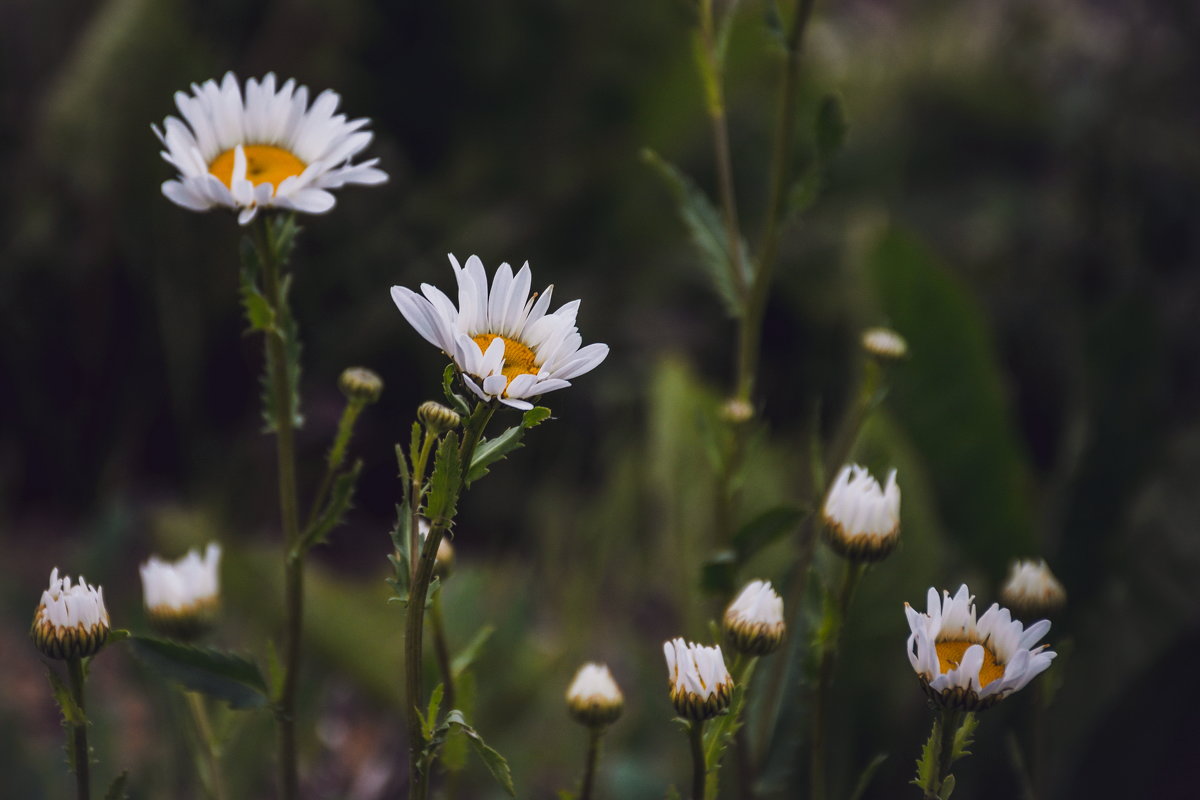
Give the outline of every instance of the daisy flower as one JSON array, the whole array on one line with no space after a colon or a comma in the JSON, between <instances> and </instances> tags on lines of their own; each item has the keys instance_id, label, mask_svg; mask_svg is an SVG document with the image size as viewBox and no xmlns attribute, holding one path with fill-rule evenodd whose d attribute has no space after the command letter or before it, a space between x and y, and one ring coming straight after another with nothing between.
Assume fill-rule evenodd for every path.
<instances>
[{"instance_id":1,"label":"daisy flower","mask_svg":"<svg viewBox=\"0 0 1200 800\"><path fill-rule=\"evenodd\" d=\"M726 609L723 619L723 627L727 643L736 651L749 655L761 656L773 652L782 642L785 632L782 598L776 593L769 581L756 580L748 583Z\"/></svg>"},{"instance_id":2,"label":"daisy flower","mask_svg":"<svg viewBox=\"0 0 1200 800\"><path fill-rule=\"evenodd\" d=\"M152 555L140 568L146 612L153 626L165 633L181 639L190 639L203 632L211 623L219 602L219 564L222 551L218 543L209 543L202 558L197 550L191 550L181 559L170 563Z\"/></svg>"},{"instance_id":3,"label":"daisy flower","mask_svg":"<svg viewBox=\"0 0 1200 800\"><path fill-rule=\"evenodd\" d=\"M679 716L695 721L702 721L715 716L727 708L732 700L733 680L727 669L719 646L708 647L686 641L681 637L664 643L664 653L668 668L670 685L670 698Z\"/></svg>"},{"instance_id":4,"label":"daisy flower","mask_svg":"<svg viewBox=\"0 0 1200 800\"><path fill-rule=\"evenodd\" d=\"M247 80L244 94L235 75L228 71L219 85L214 79L191 87L191 93L177 92L174 99L184 120L168 115L161 128L151 125L165 149L161 156L178 170L179 178L162 183L163 194L175 204L194 211L205 211L219 206L239 210L238 223L247 225L261 208L277 208L308 213L325 213L336 205L331 191L347 184L381 184L388 176L376 166L378 158L353 165L350 160L370 144L372 133L362 130L370 121L365 118L350 120L336 112L341 97L326 89L309 106L309 90L290 79L278 87L275 75L269 72L261 81Z\"/></svg>"},{"instance_id":5,"label":"daisy flower","mask_svg":"<svg viewBox=\"0 0 1200 800\"><path fill-rule=\"evenodd\" d=\"M110 619L104 603L102 588L87 583L82 576L74 586L70 577L59 577L58 568L53 568L48 588L42 593L30 633L40 651L48 657L58 659L82 658L93 655L105 644L110 630Z\"/></svg>"},{"instance_id":6,"label":"daisy flower","mask_svg":"<svg viewBox=\"0 0 1200 800\"><path fill-rule=\"evenodd\" d=\"M506 262L496 272L489 291L485 269L479 258L472 255L463 268L452 254L449 256L458 284L458 307L440 290L428 284L421 284L421 294L401 286L393 286L390 295L404 317L422 337L451 357L469 389L483 401L495 400L522 411L534 407L529 399L570 385L570 380L595 368L607 357L609 346L597 343L583 346L575 321L580 301L574 300L548 313L553 285L540 294L530 294L531 274L527 263L515 274Z\"/></svg>"},{"instance_id":7,"label":"daisy flower","mask_svg":"<svg viewBox=\"0 0 1200 800\"><path fill-rule=\"evenodd\" d=\"M975 607L967 586L963 585L953 597L946 590L940 599L935 588L928 589L928 612L922 615L905 603L905 611L911 632L905 649L927 695L941 706L971 710L985 709L1022 688L1049 666L1056 653L1045 646L1033 647L1051 628L1049 620L1038 621L1026 629L1021 622L1012 619L1009 610L994 604L977 620Z\"/></svg>"},{"instance_id":8,"label":"daisy flower","mask_svg":"<svg viewBox=\"0 0 1200 800\"><path fill-rule=\"evenodd\" d=\"M900 509L901 493L896 481L896 470L891 470L884 487L863 467L856 465L845 465L833 483L823 508L825 541L840 555L854 562L874 562L886 557L896 547L900 530Z\"/></svg>"}]
</instances>

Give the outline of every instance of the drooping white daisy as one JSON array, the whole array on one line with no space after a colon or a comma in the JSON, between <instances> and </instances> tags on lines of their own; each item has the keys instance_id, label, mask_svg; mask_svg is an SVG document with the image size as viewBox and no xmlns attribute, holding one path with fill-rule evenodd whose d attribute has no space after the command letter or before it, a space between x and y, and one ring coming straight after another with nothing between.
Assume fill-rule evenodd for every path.
<instances>
[{"instance_id":1,"label":"drooping white daisy","mask_svg":"<svg viewBox=\"0 0 1200 800\"><path fill-rule=\"evenodd\" d=\"M152 625L163 632L178 638L189 639L200 633L209 626L219 603L219 566L221 551L219 544L209 543L202 558L197 550L191 550L181 559L170 563L152 555L140 568L145 609Z\"/></svg>"},{"instance_id":2,"label":"drooping white daisy","mask_svg":"<svg viewBox=\"0 0 1200 800\"><path fill-rule=\"evenodd\" d=\"M928 612L922 615L905 603L905 611L911 631L906 648L910 662L920 678L923 689L936 702L944 706L973 710L986 708L1022 688L1049 666L1056 653L1044 645L1033 647L1051 629L1049 620L1038 621L1026 629L1021 622L1012 619L1009 610L994 604L977 620L973 597L964 584L953 597L946 590L940 599L935 589L930 588L927 595Z\"/></svg>"},{"instance_id":3,"label":"drooping white daisy","mask_svg":"<svg viewBox=\"0 0 1200 800\"><path fill-rule=\"evenodd\" d=\"M54 568L50 576L49 586L42 594L31 629L31 636L42 653L51 658L62 659L81 658L93 655L105 644L110 628L110 619L104 603L102 588L89 585L81 575L78 583L73 585L70 577L59 578L58 568Z\"/></svg>"},{"instance_id":4,"label":"drooping white daisy","mask_svg":"<svg viewBox=\"0 0 1200 800\"><path fill-rule=\"evenodd\" d=\"M593 728L611 724L619 717L623 709L624 698L607 665L596 663L586 663L579 669L566 692L566 701L572 717L583 724Z\"/></svg>"},{"instance_id":5,"label":"drooping white daisy","mask_svg":"<svg viewBox=\"0 0 1200 800\"><path fill-rule=\"evenodd\" d=\"M896 481L897 471L891 469L884 487L863 467L851 464L843 467L830 490L823 509L825 539L836 552L851 561L866 562L877 561L887 556L896 547L900 529L900 507L901 493Z\"/></svg>"},{"instance_id":6,"label":"drooping white daisy","mask_svg":"<svg viewBox=\"0 0 1200 800\"><path fill-rule=\"evenodd\" d=\"M668 667L670 687L670 697L678 715L693 721L701 721L711 718L727 708L732 698L733 680L727 669L719 646L708 647L686 641L681 637L664 643L664 652Z\"/></svg>"},{"instance_id":7,"label":"drooping white daisy","mask_svg":"<svg viewBox=\"0 0 1200 800\"><path fill-rule=\"evenodd\" d=\"M353 165L350 160L370 144L372 133L362 130L370 121L365 118L350 120L337 112L340 95L326 89L309 106L309 90L290 79L277 88L275 75L269 72L261 81L247 80L244 95L235 74L228 71L219 85L214 79L191 87L191 94L176 92L175 101L184 120L168 115L162 127L151 126L166 149L161 156L179 171L178 179L163 182L162 191L174 203L190 210L205 211L218 206L239 209L238 222L247 225L261 208L278 208L308 213L325 213L336 205L330 190L349 184L377 185L386 181L388 175L376 167L379 158Z\"/></svg>"},{"instance_id":8,"label":"drooping white daisy","mask_svg":"<svg viewBox=\"0 0 1200 800\"><path fill-rule=\"evenodd\" d=\"M597 367L610 351L606 344L596 343L584 346L575 323L580 300L570 301L553 312L548 312L553 285L540 294L530 294L531 274L527 263L515 274L506 262L496 272L489 291L485 269L478 256L469 257L464 269L453 255L449 256L458 283L458 307L440 290L428 284L421 284L421 295L405 287L393 286L390 295L405 318L421 336L452 358L467 385L481 400L495 400L523 411L534 407L529 399L570 385L570 380Z\"/></svg>"},{"instance_id":9,"label":"drooping white daisy","mask_svg":"<svg viewBox=\"0 0 1200 800\"><path fill-rule=\"evenodd\" d=\"M1054 575L1044 560L1018 560L1013 563L1009 577L1001 591L1001 598L1006 605L1019 613L1030 617L1047 616L1062 609L1066 601L1066 593L1064 588Z\"/></svg>"},{"instance_id":10,"label":"drooping white daisy","mask_svg":"<svg viewBox=\"0 0 1200 800\"><path fill-rule=\"evenodd\" d=\"M737 651L749 655L762 656L774 651L783 640L785 629L782 598L775 592L770 582L756 580L748 583L725 611L723 625L727 643Z\"/></svg>"}]
</instances>

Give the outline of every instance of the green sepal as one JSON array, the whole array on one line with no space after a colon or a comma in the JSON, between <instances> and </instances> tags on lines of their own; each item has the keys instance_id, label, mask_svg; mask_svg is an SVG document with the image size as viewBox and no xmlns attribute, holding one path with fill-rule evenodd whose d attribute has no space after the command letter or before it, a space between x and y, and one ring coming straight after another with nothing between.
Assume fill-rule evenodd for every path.
<instances>
[{"instance_id":1,"label":"green sepal","mask_svg":"<svg viewBox=\"0 0 1200 800\"><path fill-rule=\"evenodd\" d=\"M132 636L129 641L134 653L144 664L157 672L164 678L192 691L197 691L224 702L236 710L259 708L268 704L267 686L257 665L244 657L208 648L202 648L144 636Z\"/></svg>"}]
</instances>

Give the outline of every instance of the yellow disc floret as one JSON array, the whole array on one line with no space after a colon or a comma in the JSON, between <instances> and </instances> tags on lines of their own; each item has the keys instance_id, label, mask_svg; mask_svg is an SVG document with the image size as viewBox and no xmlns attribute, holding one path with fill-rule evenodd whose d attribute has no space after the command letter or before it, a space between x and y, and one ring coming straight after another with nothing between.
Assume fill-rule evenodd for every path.
<instances>
[{"instance_id":1,"label":"yellow disc floret","mask_svg":"<svg viewBox=\"0 0 1200 800\"><path fill-rule=\"evenodd\" d=\"M283 180L303 173L307 165L288 150L268 145L246 145L242 147L247 161L246 178L254 185L269 183L277 188ZM209 172L220 180L227 187L232 188L232 178L235 156L235 148L223 152L215 158L209 166Z\"/></svg>"},{"instance_id":2,"label":"yellow disc floret","mask_svg":"<svg viewBox=\"0 0 1200 800\"><path fill-rule=\"evenodd\" d=\"M510 338L499 337L490 333L473 336L474 341L485 353L494 339L501 338L504 342L504 365L501 371L505 378L510 382L517 376L523 374L538 374L540 368L535 364L536 356L533 350L520 342Z\"/></svg>"},{"instance_id":3,"label":"yellow disc floret","mask_svg":"<svg viewBox=\"0 0 1200 800\"><path fill-rule=\"evenodd\" d=\"M967 649L976 643L965 641L942 641L935 644L941 673L945 673L959 667ZM981 688L1002 677L1005 671L1005 665L997 661L994 654L990 648L983 646L984 652L983 664L979 672L979 683Z\"/></svg>"}]
</instances>

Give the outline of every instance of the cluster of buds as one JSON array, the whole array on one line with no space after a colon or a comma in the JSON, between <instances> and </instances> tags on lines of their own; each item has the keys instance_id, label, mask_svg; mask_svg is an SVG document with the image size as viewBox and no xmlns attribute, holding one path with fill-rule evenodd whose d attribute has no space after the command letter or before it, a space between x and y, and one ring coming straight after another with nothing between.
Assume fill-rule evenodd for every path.
<instances>
[{"instance_id":1,"label":"cluster of buds","mask_svg":"<svg viewBox=\"0 0 1200 800\"><path fill-rule=\"evenodd\" d=\"M769 582L755 580L748 584L727 608L723 618L723 630L726 642L731 649L744 655L757 656L767 655L777 649L784 639L785 629L782 598L775 592Z\"/></svg>"},{"instance_id":2,"label":"cluster of buds","mask_svg":"<svg viewBox=\"0 0 1200 800\"><path fill-rule=\"evenodd\" d=\"M566 692L566 701L570 715L578 722L591 728L602 728L614 722L622 713L624 702L623 696L610 671L606 665L597 663L586 663L578 671Z\"/></svg>"},{"instance_id":3,"label":"cluster of buds","mask_svg":"<svg viewBox=\"0 0 1200 800\"><path fill-rule=\"evenodd\" d=\"M55 567L51 573L48 589L43 592L31 628L31 636L38 648L45 656L56 659L76 659L92 656L101 649L107 640L110 628L110 619L104 603L102 588L87 584L82 575L74 586L69 577L60 578Z\"/></svg>"},{"instance_id":4,"label":"cluster of buds","mask_svg":"<svg viewBox=\"0 0 1200 800\"><path fill-rule=\"evenodd\" d=\"M1066 602L1066 592L1062 585L1053 574L1044 560L1017 560L1012 565L1010 575L1001 592L1001 598L1005 605L1022 617L1029 618L1050 617L1062 609Z\"/></svg>"},{"instance_id":5,"label":"cluster of buds","mask_svg":"<svg viewBox=\"0 0 1200 800\"><path fill-rule=\"evenodd\" d=\"M197 550L190 550L184 558L169 563L153 556L140 566L145 610L151 626L163 635L186 641L194 639L208 630L215 618L219 603L219 585L218 574L221 551L219 544L209 543L202 558Z\"/></svg>"},{"instance_id":6,"label":"cluster of buds","mask_svg":"<svg viewBox=\"0 0 1200 800\"><path fill-rule=\"evenodd\" d=\"M725 711L731 702L734 685L733 680L725 666L720 646L709 647L687 642L681 637L663 644L669 675L669 695L676 711L681 717L696 722L707 720Z\"/></svg>"},{"instance_id":7,"label":"cluster of buds","mask_svg":"<svg viewBox=\"0 0 1200 800\"><path fill-rule=\"evenodd\" d=\"M895 549L900 532L900 507L901 493L896 481L896 470L891 471L883 488L863 466L845 465L831 487L823 508L824 538L832 549L847 560L857 563L867 563L882 560Z\"/></svg>"}]
</instances>

